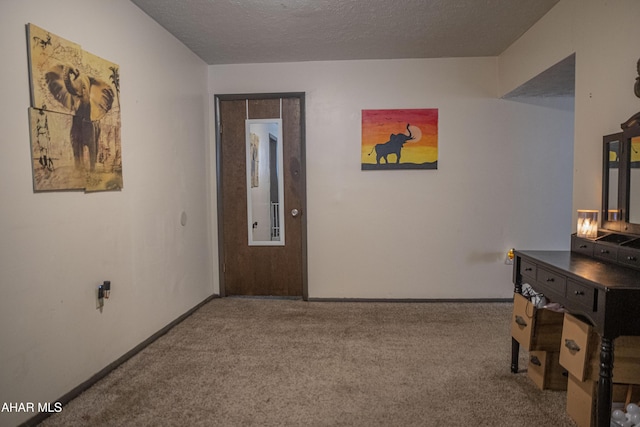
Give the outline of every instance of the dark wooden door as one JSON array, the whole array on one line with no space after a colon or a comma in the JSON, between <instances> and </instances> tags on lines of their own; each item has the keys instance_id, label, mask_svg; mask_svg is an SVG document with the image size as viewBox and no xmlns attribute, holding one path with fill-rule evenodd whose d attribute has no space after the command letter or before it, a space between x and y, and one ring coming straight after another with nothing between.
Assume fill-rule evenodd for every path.
<instances>
[{"instance_id":1,"label":"dark wooden door","mask_svg":"<svg viewBox=\"0 0 640 427\"><path fill-rule=\"evenodd\" d=\"M218 205L221 288L221 296L242 295L297 297L307 298L306 281L306 189L304 163L304 94L289 94L285 95L221 95L216 97L218 113L218 136L217 147L218 169ZM250 246L248 240L246 157L245 119L266 119L282 118L283 169L284 195L284 225L285 229L284 246ZM297 209L298 215L291 215Z\"/></svg>"}]
</instances>

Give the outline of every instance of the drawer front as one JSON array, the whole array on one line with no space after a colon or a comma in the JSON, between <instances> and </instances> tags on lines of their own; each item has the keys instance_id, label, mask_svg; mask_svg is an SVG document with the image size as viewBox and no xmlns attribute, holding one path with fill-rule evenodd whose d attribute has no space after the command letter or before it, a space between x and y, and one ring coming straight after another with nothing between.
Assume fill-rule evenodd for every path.
<instances>
[{"instance_id":1,"label":"drawer front","mask_svg":"<svg viewBox=\"0 0 640 427\"><path fill-rule=\"evenodd\" d=\"M580 381L584 381L588 372L588 363L590 359L589 353L591 352L592 338L592 331L590 326L569 314L565 313L562 333L559 363Z\"/></svg>"},{"instance_id":2,"label":"drawer front","mask_svg":"<svg viewBox=\"0 0 640 427\"><path fill-rule=\"evenodd\" d=\"M545 376L547 368L547 356L549 353L545 351L531 351L529 354L529 361L527 371L528 377L537 385L539 389L543 390L545 387Z\"/></svg>"},{"instance_id":3,"label":"drawer front","mask_svg":"<svg viewBox=\"0 0 640 427\"><path fill-rule=\"evenodd\" d=\"M514 294L514 306L511 323L511 335L525 350L540 350L558 352L560 348L563 320L564 314L545 309L538 309L526 298L519 294Z\"/></svg>"},{"instance_id":4,"label":"drawer front","mask_svg":"<svg viewBox=\"0 0 640 427\"><path fill-rule=\"evenodd\" d=\"M566 277L542 268L537 268L537 281L540 286L540 291L551 298L557 296L564 298L566 294Z\"/></svg>"},{"instance_id":5,"label":"drawer front","mask_svg":"<svg viewBox=\"0 0 640 427\"><path fill-rule=\"evenodd\" d=\"M593 312L597 311L597 302L595 298L596 292L595 288L583 285L568 279L567 283L566 294L567 299L570 303L570 305L576 304L583 309L589 312Z\"/></svg>"},{"instance_id":6,"label":"drawer front","mask_svg":"<svg viewBox=\"0 0 640 427\"><path fill-rule=\"evenodd\" d=\"M620 249L618 252L618 263L622 264L637 268L640 268L640 257L637 250Z\"/></svg>"},{"instance_id":7,"label":"drawer front","mask_svg":"<svg viewBox=\"0 0 640 427\"><path fill-rule=\"evenodd\" d=\"M600 258L612 261L616 261L617 257L618 249L614 247L604 244L596 243L594 249L594 256Z\"/></svg>"},{"instance_id":8,"label":"drawer front","mask_svg":"<svg viewBox=\"0 0 640 427\"><path fill-rule=\"evenodd\" d=\"M574 235L572 235L571 243L572 251L584 254L584 255L593 256L593 254L595 243L594 241L580 238Z\"/></svg>"},{"instance_id":9,"label":"drawer front","mask_svg":"<svg viewBox=\"0 0 640 427\"><path fill-rule=\"evenodd\" d=\"M592 381L582 381L571 375L569 375L566 399L566 412L578 427L590 427L594 425L596 416L595 410L596 382Z\"/></svg>"},{"instance_id":10,"label":"drawer front","mask_svg":"<svg viewBox=\"0 0 640 427\"><path fill-rule=\"evenodd\" d=\"M522 276L528 278L532 280L536 280L536 271L537 269L536 264L530 262L525 260L521 260L520 268L520 272Z\"/></svg>"},{"instance_id":11,"label":"drawer front","mask_svg":"<svg viewBox=\"0 0 640 427\"><path fill-rule=\"evenodd\" d=\"M567 375L565 370L559 364L559 352L537 351L530 351L529 356L529 360L527 372L530 379L542 390L548 389L553 390L566 390L567 386Z\"/></svg>"},{"instance_id":12,"label":"drawer front","mask_svg":"<svg viewBox=\"0 0 640 427\"><path fill-rule=\"evenodd\" d=\"M535 315L535 308L528 299L519 294L514 294L514 306L511 323L511 334L513 338L521 344L527 351L531 345Z\"/></svg>"}]
</instances>

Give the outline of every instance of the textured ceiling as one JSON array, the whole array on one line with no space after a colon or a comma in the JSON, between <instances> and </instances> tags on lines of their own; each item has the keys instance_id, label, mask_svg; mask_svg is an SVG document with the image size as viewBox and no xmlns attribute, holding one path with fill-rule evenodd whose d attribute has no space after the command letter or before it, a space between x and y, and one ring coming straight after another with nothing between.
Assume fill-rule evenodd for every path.
<instances>
[{"instance_id":1,"label":"textured ceiling","mask_svg":"<svg viewBox=\"0 0 640 427\"><path fill-rule=\"evenodd\" d=\"M180 0L131 0L135 4L192 50L208 64L223 64L361 59L428 58L494 56L501 53L555 5L560 0Z\"/></svg>"},{"instance_id":2,"label":"textured ceiling","mask_svg":"<svg viewBox=\"0 0 640 427\"><path fill-rule=\"evenodd\" d=\"M225 64L314 61L326 60L469 57L498 56L549 11L560 0L130 0L210 65ZM555 73L549 90L563 92L573 88L573 74L567 82L558 79L566 73ZM539 80L535 90L544 92L544 80Z\"/></svg>"}]
</instances>

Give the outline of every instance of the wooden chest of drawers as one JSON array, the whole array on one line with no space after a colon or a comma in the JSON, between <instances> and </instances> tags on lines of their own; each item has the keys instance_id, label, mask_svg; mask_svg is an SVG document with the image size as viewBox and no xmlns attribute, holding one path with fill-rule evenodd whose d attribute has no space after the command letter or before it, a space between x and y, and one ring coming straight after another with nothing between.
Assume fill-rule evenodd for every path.
<instances>
[{"instance_id":1,"label":"wooden chest of drawers","mask_svg":"<svg viewBox=\"0 0 640 427\"><path fill-rule=\"evenodd\" d=\"M592 241L578 240L572 237L572 251L515 251L513 278L516 295L521 293L523 283L529 283L537 292L542 293L550 300L563 306L570 313L584 320L591 328L590 334L595 334L594 345L589 337L586 342L596 351L586 360L582 371L576 371L582 378L597 378L598 382L590 380L597 394L597 426L608 427L610 422L614 369L616 382L632 382L637 376L637 369L625 370L624 366L639 366L638 362L624 362L628 357L626 340L628 336L640 336L640 317L637 312L640 305L640 267L630 268L621 265L620 257L635 256L632 251L624 252L632 246L625 245L618 248L615 264L603 257L595 258L596 243ZM511 372L518 372L518 355L521 341L527 343L526 339L516 334L512 339ZM530 349L546 345L535 333L536 327L532 325L535 337L528 345Z\"/></svg>"}]
</instances>

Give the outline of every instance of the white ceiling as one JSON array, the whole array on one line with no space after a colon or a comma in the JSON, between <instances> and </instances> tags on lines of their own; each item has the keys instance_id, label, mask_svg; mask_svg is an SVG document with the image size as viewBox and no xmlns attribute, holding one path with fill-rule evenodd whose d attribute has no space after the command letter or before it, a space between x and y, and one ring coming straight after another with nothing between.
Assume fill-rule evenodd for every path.
<instances>
[{"instance_id":1,"label":"white ceiling","mask_svg":"<svg viewBox=\"0 0 640 427\"><path fill-rule=\"evenodd\" d=\"M553 7L560 0L130 0L210 65L225 64L364 59L432 58L498 56ZM573 89L573 75L568 83L555 79L550 90L566 92L569 84ZM536 91L544 90L544 86L537 85Z\"/></svg>"}]
</instances>

